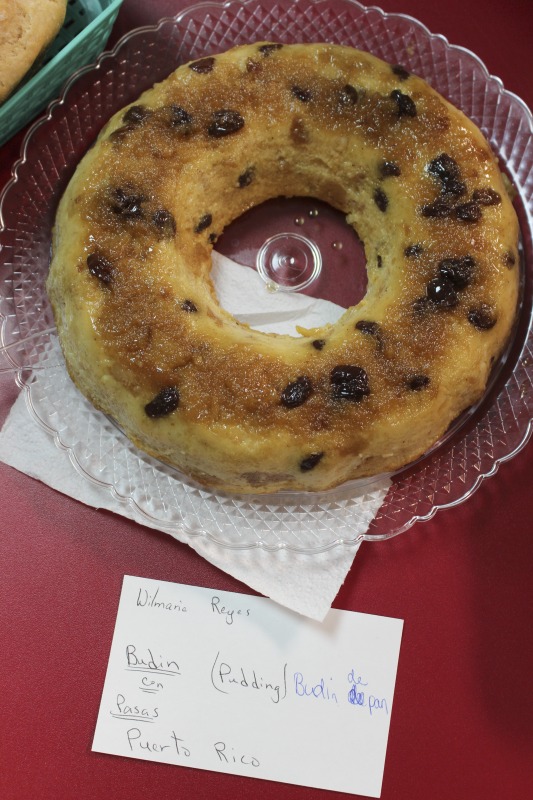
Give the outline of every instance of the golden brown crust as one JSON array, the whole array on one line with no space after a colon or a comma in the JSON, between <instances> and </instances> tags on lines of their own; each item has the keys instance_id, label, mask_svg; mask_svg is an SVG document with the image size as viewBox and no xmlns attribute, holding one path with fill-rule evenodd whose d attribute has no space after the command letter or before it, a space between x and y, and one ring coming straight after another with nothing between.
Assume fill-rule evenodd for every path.
<instances>
[{"instance_id":1,"label":"golden brown crust","mask_svg":"<svg viewBox=\"0 0 533 800\"><path fill-rule=\"evenodd\" d=\"M423 454L442 434L454 418L483 394L492 364L508 339L516 309L518 285L517 221L491 149L475 126L422 81L363 52L329 45L277 46L261 42L187 65L113 117L78 169L59 207L48 286L69 370L81 390L99 407L116 418L137 445L208 485L230 491L263 492L284 489L325 489L352 478L394 470ZM245 210L269 198L286 194L319 197L343 211L365 244L369 283L366 297L334 325L312 331L299 338L261 334L237 322L219 306L209 276L211 248L225 226Z\"/></svg>"},{"instance_id":2,"label":"golden brown crust","mask_svg":"<svg viewBox=\"0 0 533 800\"><path fill-rule=\"evenodd\" d=\"M65 18L67 0L2 0L0 7L0 49L2 66L0 73L0 102L4 101L34 65L58 33Z\"/></svg>"}]
</instances>

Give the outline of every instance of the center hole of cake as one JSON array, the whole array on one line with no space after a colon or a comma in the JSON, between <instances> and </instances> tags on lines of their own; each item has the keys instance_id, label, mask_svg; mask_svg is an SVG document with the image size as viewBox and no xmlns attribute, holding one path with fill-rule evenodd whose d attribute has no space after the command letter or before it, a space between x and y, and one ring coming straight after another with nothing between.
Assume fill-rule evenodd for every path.
<instances>
[{"instance_id":1,"label":"center hole of cake","mask_svg":"<svg viewBox=\"0 0 533 800\"><path fill-rule=\"evenodd\" d=\"M319 278L322 268L322 254L315 242L305 236L289 231L270 236L257 251L255 268L270 291L283 291L300 292L309 287Z\"/></svg>"},{"instance_id":2,"label":"center hole of cake","mask_svg":"<svg viewBox=\"0 0 533 800\"><path fill-rule=\"evenodd\" d=\"M276 198L253 208L231 223L217 242L216 251L236 264L253 269L258 275L248 275L215 254L215 286L221 305L235 316L255 328L287 333L287 315L293 306L295 314L294 326L306 327L306 322L296 318L299 312L312 305L312 328L336 321L346 308L357 304L365 295L367 288L366 258L363 245L352 227L347 224L344 215L326 203L312 198L292 198ZM282 328L276 330L274 316L271 327L262 327L267 315L275 314L277 306L283 319ZM312 304L311 298L328 302ZM302 296L290 299L289 294ZM233 297L229 285L233 284Z\"/></svg>"}]
</instances>

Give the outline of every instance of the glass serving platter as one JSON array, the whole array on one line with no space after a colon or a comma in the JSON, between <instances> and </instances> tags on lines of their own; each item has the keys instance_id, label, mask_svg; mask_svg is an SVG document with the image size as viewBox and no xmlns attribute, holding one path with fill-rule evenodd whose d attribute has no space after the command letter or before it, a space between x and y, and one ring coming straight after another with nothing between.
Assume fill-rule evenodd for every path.
<instances>
[{"instance_id":1,"label":"glass serving platter","mask_svg":"<svg viewBox=\"0 0 533 800\"><path fill-rule=\"evenodd\" d=\"M507 91L472 52L452 45L410 17L361 6L352 0L281 0L275 4L231 1L224 4L202 3L160 23L131 32L94 64L75 73L46 114L30 128L11 177L0 198L0 342L5 370L13 372L35 421L53 436L57 446L67 451L75 468L90 481L108 489L117 500L129 505L136 519L169 532L205 537L226 548L288 549L309 554L335 547L389 538L409 529L418 520L429 519L439 510L462 502L528 442L533 416L533 377L531 313L533 182L533 118L521 99ZM138 451L111 421L74 390L65 370L45 289L52 228L57 204L78 162L110 116L185 61L221 51L235 45L262 39L282 42L321 41L356 46L418 74L461 109L482 129L516 190L516 206L522 233L523 300L514 339L498 366L482 403L462 416L440 442L418 462L392 476L356 481L324 493L285 493L257 496L224 495L204 490L173 469ZM377 514L383 486L390 486Z\"/></svg>"}]
</instances>

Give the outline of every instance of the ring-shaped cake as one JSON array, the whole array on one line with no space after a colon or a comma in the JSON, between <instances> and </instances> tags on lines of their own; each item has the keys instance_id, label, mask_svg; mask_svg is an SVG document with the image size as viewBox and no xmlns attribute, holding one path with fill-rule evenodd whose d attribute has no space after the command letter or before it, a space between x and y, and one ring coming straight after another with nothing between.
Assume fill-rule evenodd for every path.
<instances>
[{"instance_id":1,"label":"ring-shaped cake","mask_svg":"<svg viewBox=\"0 0 533 800\"><path fill-rule=\"evenodd\" d=\"M78 167L60 203L54 231L53 256L47 285L67 366L73 381L95 406L113 417L137 446L211 488L230 492L319 491L355 478L395 471L425 453L464 410L482 397L493 365L508 341L516 315L519 280L517 219L494 155L477 127L420 78L358 50L326 44L284 45L264 41L185 64L133 104L114 115ZM278 195L318 197L343 212L364 243L369 285L364 300L347 310L336 324L299 332L299 337L260 333L240 323L220 307L210 277L212 247L225 227L246 210Z\"/></svg>"}]
</instances>

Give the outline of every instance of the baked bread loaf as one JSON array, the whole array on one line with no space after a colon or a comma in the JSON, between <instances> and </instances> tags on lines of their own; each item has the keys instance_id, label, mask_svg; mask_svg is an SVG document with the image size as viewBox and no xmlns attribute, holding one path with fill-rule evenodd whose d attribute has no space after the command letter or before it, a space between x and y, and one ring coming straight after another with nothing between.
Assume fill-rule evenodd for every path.
<instances>
[{"instance_id":1,"label":"baked bread loaf","mask_svg":"<svg viewBox=\"0 0 533 800\"><path fill-rule=\"evenodd\" d=\"M491 369L509 338L515 318L519 282L518 223L493 154L477 127L420 79L363 52L326 44L284 45L260 42L186 64L111 119L77 169L61 201L56 220L48 288L68 369L78 388L100 409L114 418L137 446L211 488L233 492L271 492L277 490L324 490L351 479L394 471L425 453L461 413L483 396ZM240 323L220 307L210 279L211 249L226 225L249 208L279 195L313 196L343 211L365 245L368 275L367 295L335 324L304 332L298 337L259 333Z\"/></svg>"},{"instance_id":2,"label":"baked bread loaf","mask_svg":"<svg viewBox=\"0 0 533 800\"><path fill-rule=\"evenodd\" d=\"M58 33L65 19L67 0L0 0L0 48L2 67L0 71L0 103L6 99L35 64Z\"/></svg>"}]
</instances>

